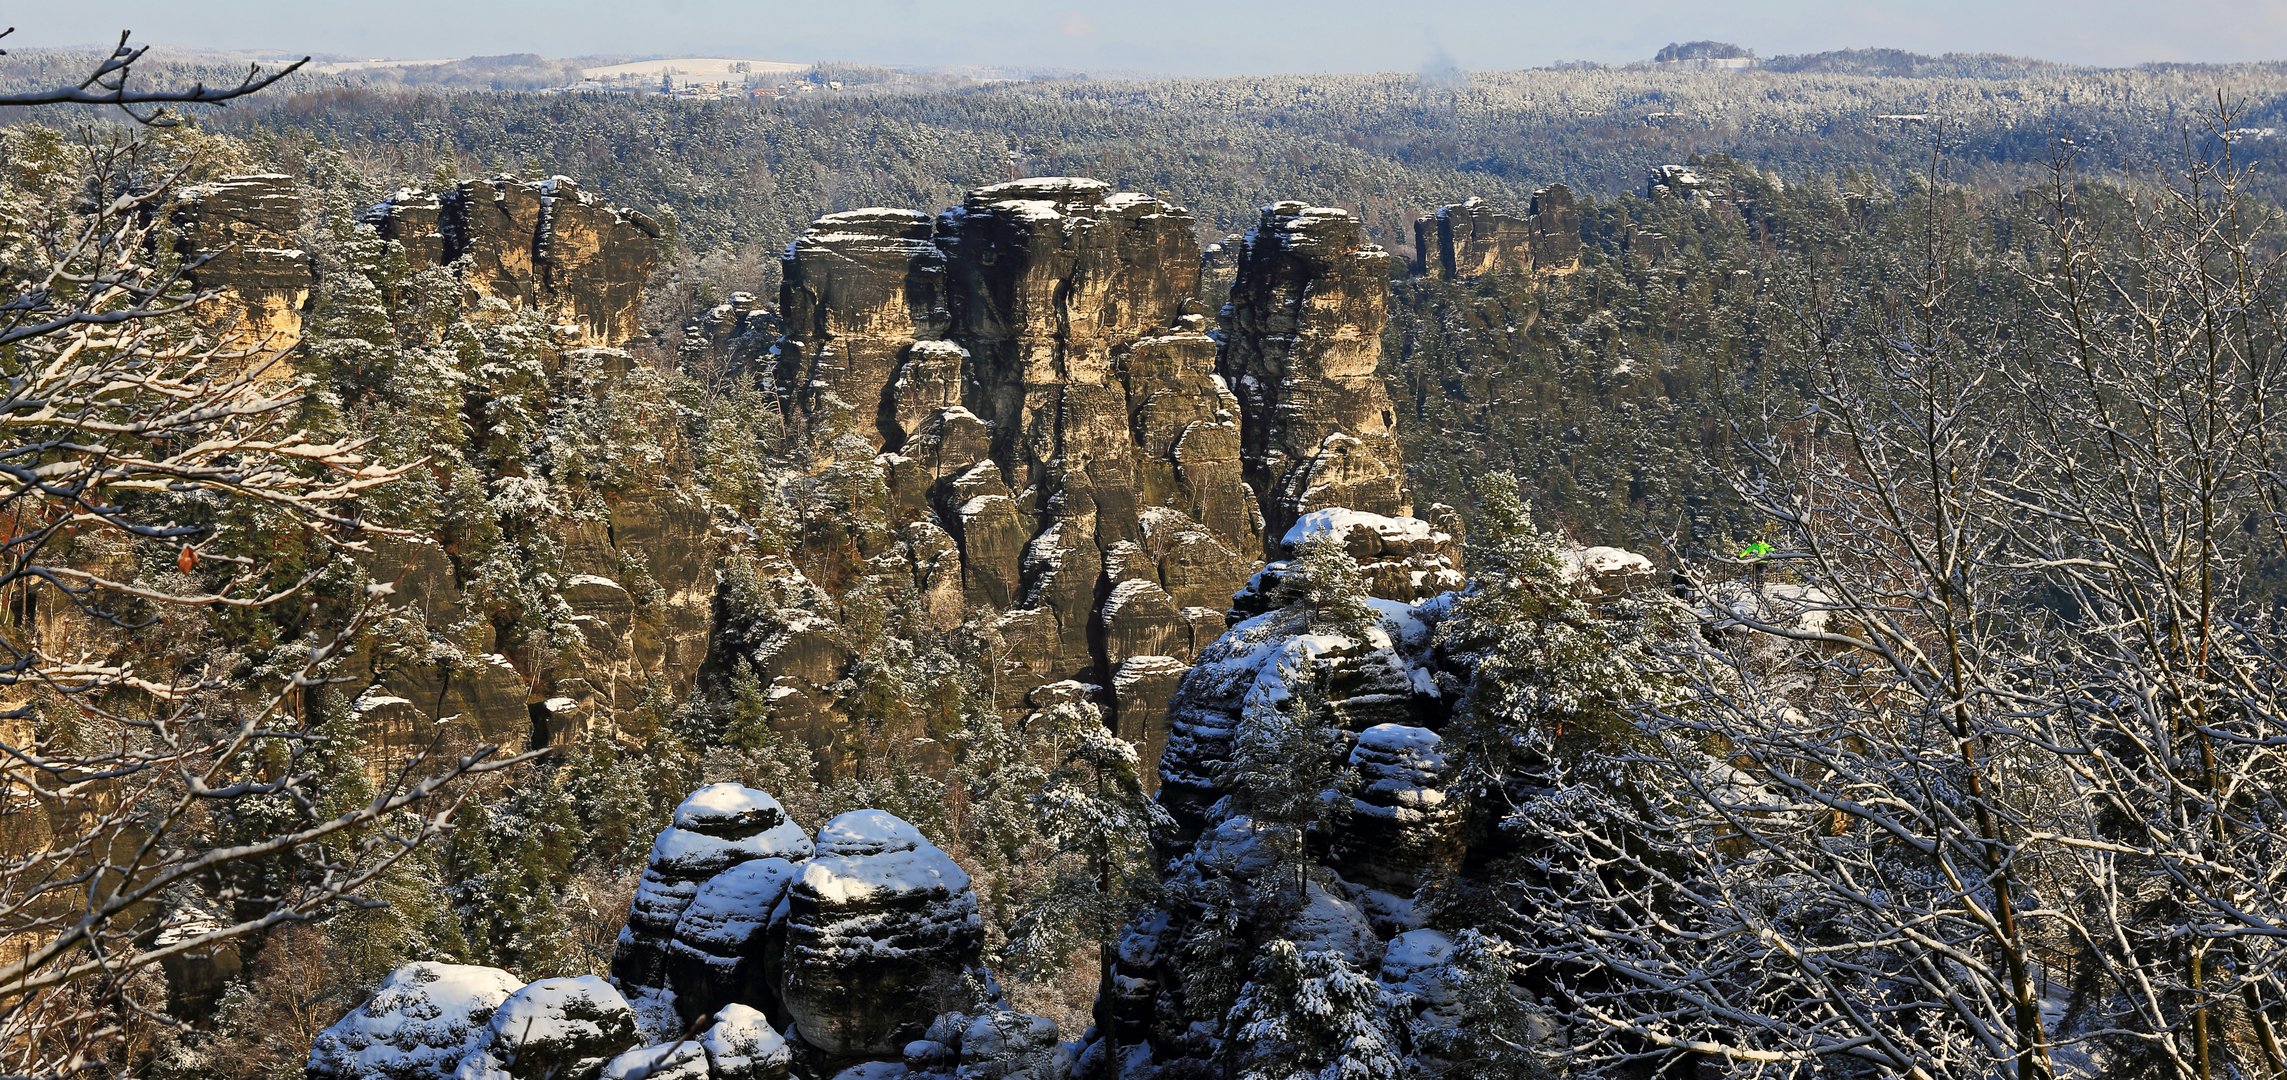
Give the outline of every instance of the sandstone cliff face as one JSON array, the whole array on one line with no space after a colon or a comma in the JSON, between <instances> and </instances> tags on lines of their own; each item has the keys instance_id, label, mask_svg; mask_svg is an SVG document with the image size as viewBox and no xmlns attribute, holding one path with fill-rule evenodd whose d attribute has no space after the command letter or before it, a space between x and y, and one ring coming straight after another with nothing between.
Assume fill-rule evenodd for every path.
<instances>
[{"instance_id":1,"label":"sandstone cliff face","mask_svg":"<svg viewBox=\"0 0 2287 1080\"><path fill-rule=\"evenodd\" d=\"M458 265L473 304L497 302L511 309L537 309L551 313L579 345L623 347L641 331L638 318L642 291L656 262L657 225L638 211L609 206L561 176L533 184L506 177L464 182L443 193L403 191L368 211L367 218L384 238L399 241L415 265Z\"/></svg>"},{"instance_id":2,"label":"sandstone cliff face","mask_svg":"<svg viewBox=\"0 0 2287 1080\"><path fill-rule=\"evenodd\" d=\"M1338 506L1393 517L1412 513L1393 425L1395 414L1377 372L1388 303L1389 254L1364 239L1357 219L1346 211L1286 201L1263 209L1261 223L1245 240L1228 306L1223 311L1223 342L1217 368L1241 404L1244 474L1259 501L1266 539L1281 538L1298 518L1313 510Z\"/></svg>"},{"instance_id":3,"label":"sandstone cliff face","mask_svg":"<svg viewBox=\"0 0 2287 1080\"><path fill-rule=\"evenodd\" d=\"M443 628L468 622L467 573L444 536L376 537L370 560L377 579L394 582L405 619L424 624L436 639L423 655L372 658L382 678L353 705L362 722L386 746L426 743L438 717L455 717L454 737L517 748L567 738L592 725L607 725L636 706L648 681L689 687L705 656L720 541L689 480L697 465L676 429L658 431L659 469L587 513L566 516L546 546L558 555L551 601L561 601L572 630L541 655L509 647L488 630L445 640ZM463 317L474 324L521 311L545 321L543 364L559 383L585 382L608 396L628 371L627 347L638 337L641 294L657 262L658 227L637 211L611 207L560 176L537 184L504 178L464 183L444 192L403 191L365 213L363 224L402 250L412 269L447 267L463 289ZM231 177L189 189L170 213L176 255L187 262L190 281L215 298L194 313L231 347L287 357L267 370L280 378L295 374L314 300L375 295L369 284L322 281L300 239L306 199L293 176L263 174ZM493 391L479 371L467 371L461 388L474 399ZM535 412L560 405L552 386ZM346 343L387 349L394 341Z\"/></svg>"},{"instance_id":4,"label":"sandstone cliff face","mask_svg":"<svg viewBox=\"0 0 2287 1080\"><path fill-rule=\"evenodd\" d=\"M1450 280L1471 279L1496 273L1528 271L1556 272L1568 270L1577 262L1580 246L1580 217L1570 190L1560 184L1535 191L1527 214L1520 216L1500 213L1478 198L1445 207L1415 221L1416 256L1414 271Z\"/></svg>"},{"instance_id":5,"label":"sandstone cliff face","mask_svg":"<svg viewBox=\"0 0 2287 1080\"><path fill-rule=\"evenodd\" d=\"M907 576L931 622L945 628L975 620L1005 642L1004 704L1016 707L1033 688L1074 679L1098 688L1125 730L1147 745L1162 736L1158 713L1185 661L1222 629L1221 611L1253 571L1262 548L1260 510L1242 471L1240 405L1216 377L1216 346L1199 311L1201 253L1187 211L1085 178L1037 178L982 188L939 217L877 207L825 216L788 249L782 298L785 333L770 364L807 479L797 483L804 501L824 511L806 519L799 558L806 575L835 591L873 574ZM793 627L740 647L791 698L831 712L827 687L846 661L827 625L803 642Z\"/></svg>"},{"instance_id":6,"label":"sandstone cliff face","mask_svg":"<svg viewBox=\"0 0 2287 1080\"><path fill-rule=\"evenodd\" d=\"M831 751L855 648L837 624L836 598L865 583L892 582L936 630L966 627L997 641L996 691L1011 710L1060 685L1101 701L1120 732L1154 755L1167 738L1166 703L1197 653L1224 631L1227 609L1300 517L1332 505L1397 516L1410 511L1378 366L1389 262L1346 212L1287 203L1266 209L1260 227L1205 259L1184 209L1085 178L1037 178L982 188L942 215L875 207L824 216L788 249L778 312L742 295L686 328L686 348L733 353L775 390L783 412L760 437L787 450L798 533L781 589L802 614L761 628L728 625L714 569L723 541L687 484L690 450L669 438L657 483L614 495L608 506L564 525L555 587L578 633L540 657L489 639L457 643L453 661L403 663L357 706L369 726L414 740L432 717L461 715L471 737L514 745L561 740L634 709L647 681L686 686L703 664L745 659L765 675L777 717ZM450 267L472 312L538 312L554 326L553 377L580 364L623 372L658 231L641 214L605 205L564 178L534 184L499 177L434 192L401 191L365 216L415 266ZM381 544L406 606L440 626L466 615L460 568L447 544L418 536ZM284 177L221 185L185 217L190 235L217 236L225 219L276 232L297 216ZM246 295L284 295L290 262L213 264ZM1422 570L1396 549L1377 572L1405 578ZM1214 335L1204 314L1226 280L1231 300Z\"/></svg>"},{"instance_id":7,"label":"sandstone cliff face","mask_svg":"<svg viewBox=\"0 0 2287 1080\"><path fill-rule=\"evenodd\" d=\"M202 260L188 272L192 285L219 294L199 313L202 320L219 329L234 348L272 352L288 351L301 341L304 315L316 280L312 262L298 238L305 201L293 177L277 173L232 177L188 190L174 211L178 255L187 260ZM283 366L272 369L280 378L291 373Z\"/></svg>"},{"instance_id":8,"label":"sandstone cliff face","mask_svg":"<svg viewBox=\"0 0 2287 1080\"><path fill-rule=\"evenodd\" d=\"M418 734L424 718L457 715L470 737L516 747L564 741L591 727L607 727L636 707L648 681L687 687L705 657L720 541L688 481L697 464L674 431L665 431L659 471L613 496L595 512L569 517L551 541L561 560L555 588L576 633L543 656L527 655L490 639L474 642L473 658L396 665L366 707L369 724ZM626 348L638 338L642 290L657 263L657 226L639 212L606 204L559 176L536 184L505 178L465 182L443 192L403 191L366 212L365 223L402 248L412 267L441 266L452 269L472 319L519 312L536 313L553 327L545 361L557 378L610 387L628 371ZM448 625L464 616L463 577L446 546L428 537L387 541L376 554L412 610L422 612L432 627Z\"/></svg>"}]
</instances>

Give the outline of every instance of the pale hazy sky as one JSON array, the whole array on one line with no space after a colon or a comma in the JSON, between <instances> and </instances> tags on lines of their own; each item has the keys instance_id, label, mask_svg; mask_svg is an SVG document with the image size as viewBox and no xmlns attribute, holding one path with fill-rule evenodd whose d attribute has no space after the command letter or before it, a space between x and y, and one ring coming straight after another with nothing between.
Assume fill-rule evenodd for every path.
<instances>
[{"instance_id":1,"label":"pale hazy sky","mask_svg":"<svg viewBox=\"0 0 2287 1080\"><path fill-rule=\"evenodd\" d=\"M442 58L524 52L549 55L652 54L945 65L1013 65L1198 74L1419 70L1445 59L1465 69L1520 68L1573 59L1613 62L1644 59L1665 42L1710 38L1735 42L1765 55L1876 45L1926 52L1999 52L2072 62L2287 60L2287 0L1886 0L1859 4L1826 0L1317 0L1126 0L1117 4L1038 0L162 0L0 0L0 22L19 28L9 45L92 44L129 27L151 44L343 54L357 57Z\"/></svg>"}]
</instances>

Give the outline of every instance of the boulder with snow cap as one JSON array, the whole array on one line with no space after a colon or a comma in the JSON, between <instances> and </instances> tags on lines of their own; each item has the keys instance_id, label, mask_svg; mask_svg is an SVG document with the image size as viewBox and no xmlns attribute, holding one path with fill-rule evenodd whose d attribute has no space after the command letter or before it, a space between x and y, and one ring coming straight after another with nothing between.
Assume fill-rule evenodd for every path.
<instances>
[{"instance_id":1,"label":"boulder with snow cap","mask_svg":"<svg viewBox=\"0 0 2287 1080\"><path fill-rule=\"evenodd\" d=\"M1410 603L1462 587L1462 544L1456 530L1449 526L1452 510L1440 504L1431 506L1431 519L1366 513L1343 508L1318 509L1300 516L1279 540L1276 559L1263 567L1233 601L1233 610L1244 616L1268 609L1279 584L1306 543L1322 535L1340 539L1368 584L1368 594L1379 599Z\"/></svg>"},{"instance_id":2,"label":"boulder with snow cap","mask_svg":"<svg viewBox=\"0 0 2287 1080\"><path fill-rule=\"evenodd\" d=\"M940 1014L967 1004L966 976L982 948L982 925L968 875L907 822L880 810L862 810L839 816L819 831L816 856L802 866L789 888L779 975L781 996L801 1042L823 1064L895 1057Z\"/></svg>"},{"instance_id":3,"label":"boulder with snow cap","mask_svg":"<svg viewBox=\"0 0 2287 1080\"><path fill-rule=\"evenodd\" d=\"M856 1064L840 1070L832 1074L831 1080L904 1080L915 1075L902 1061L870 1061Z\"/></svg>"},{"instance_id":4,"label":"boulder with snow cap","mask_svg":"<svg viewBox=\"0 0 2287 1080\"><path fill-rule=\"evenodd\" d=\"M1449 935L1433 929L1416 929L1398 935L1387 942L1376 980L1399 1001L1403 1002L1415 1031L1435 1031L1449 1038L1457 1024L1464 1004L1454 978L1457 945ZM1425 1051L1418 1060L1426 1076L1442 1075L1444 1063Z\"/></svg>"},{"instance_id":5,"label":"boulder with snow cap","mask_svg":"<svg viewBox=\"0 0 2287 1080\"><path fill-rule=\"evenodd\" d=\"M1354 966L1372 970L1382 959L1382 942L1368 918L1358 905L1341 896L1320 881L1312 880L1305 883L1302 904L1287 921L1283 935L1302 952L1331 952L1340 955Z\"/></svg>"},{"instance_id":6,"label":"boulder with snow cap","mask_svg":"<svg viewBox=\"0 0 2287 1080\"><path fill-rule=\"evenodd\" d=\"M784 858L773 857L740 863L706 881L679 919L667 948L665 975L677 1014L687 1025L732 1003L741 1001L783 1022L784 1016L768 965L769 926L798 867Z\"/></svg>"},{"instance_id":7,"label":"boulder with snow cap","mask_svg":"<svg viewBox=\"0 0 2287 1080\"><path fill-rule=\"evenodd\" d=\"M602 1080L713 1080L712 1067L703 1047L696 1041L688 1039L641 1047L619 1054L606 1063L602 1072Z\"/></svg>"},{"instance_id":8,"label":"boulder with snow cap","mask_svg":"<svg viewBox=\"0 0 2287 1080\"><path fill-rule=\"evenodd\" d=\"M316 1036L307 1062L306 1075L324 1080L430 1080L451 1075L465 1057L491 1037L491 1015L522 985L515 977L497 968L416 961L394 970L382 983L373 996Z\"/></svg>"},{"instance_id":9,"label":"boulder with snow cap","mask_svg":"<svg viewBox=\"0 0 2287 1080\"><path fill-rule=\"evenodd\" d=\"M729 1004L717 1012L715 1022L700 1038L713 1069L714 1080L783 1080L789 1073L792 1057L788 1044L762 1013L740 1004Z\"/></svg>"},{"instance_id":10,"label":"boulder with snow cap","mask_svg":"<svg viewBox=\"0 0 2287 1080\"><path fill-rule=\"evenodd\" d=\"M787 1080L793 1056L786 1042L762 1013L734 1002L716 1012L714 1022L695 1038L685 1038L628 1051L612 1059L603 1069L603 1080Z\"/></svg>"},{"instance_id":11,"label":"boulder with snow cap","mask_svg":"<svg viewBox=\"0 0 2287 1080\"><path fill-rule=\"evenodd\" d=\"M641 991L665 987L666 957L679 920L705 884L724 871L743 862L774 858L795 862L808 857L813 844L801 828L787 819L782 807L767 793L724 782L694 791L675 811L672 825L657 837L612 961L612 979L633 997Z\"/></svg>"},{"instance_id":12,"label":"boulder with snow cap","mask_svg":"<svg viewBox=\"0 0 2287 1080\"><path fill-rule=\"evenodd\" d=\"M484 1042L468 1055L453 1075L456 1080L597 1080L606 1062L638 1042L634 1013L620 993L601 977L540 979L515 991L491 1013Z\"/></svg>"}]
</instances>

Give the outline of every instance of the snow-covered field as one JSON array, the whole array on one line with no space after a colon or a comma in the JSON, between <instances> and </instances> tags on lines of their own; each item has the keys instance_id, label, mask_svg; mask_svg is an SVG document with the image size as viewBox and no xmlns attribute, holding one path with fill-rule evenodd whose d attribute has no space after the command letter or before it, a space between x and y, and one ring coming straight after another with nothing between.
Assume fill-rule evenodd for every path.
<instances>
[{"instance_id":1,"label":"snow-covered field","mask_svg":"<svg viewBox=\"0 0 2287 1080\"><path fill-rule=\"evenodd\" d=\"M678 58L674 59L650 60L583 69L583 78L606 80L630 76L652 78L670 72L678 78L696 81L733 81L746 74L783 74L808 70L809 64L737 58ZM736 65L745 65L742 70L733 70Z\"/></svg>"}]
</instances>

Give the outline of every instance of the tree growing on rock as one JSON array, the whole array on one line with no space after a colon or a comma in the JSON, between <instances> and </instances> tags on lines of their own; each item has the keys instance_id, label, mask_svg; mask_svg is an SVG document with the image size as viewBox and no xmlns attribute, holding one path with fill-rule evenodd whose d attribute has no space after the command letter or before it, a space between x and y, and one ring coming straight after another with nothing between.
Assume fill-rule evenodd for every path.
<instances>
[{"instance_id":1,"label":"tree growing on rock","mask_svg":"<svg viewBox=\"0 0 2287 1080\"><path fill-rule=\"evenodd\" d=\"M170 251L168 209L195 167L144 134L10 130L0 176L0 240L10 252L0 287L0 767L0 938L12 943L0 970L0 1059L11 1073L51 1075L98 1067L157 1006L150 985L162 967L205 962L276 928L355 907L402 860L436 838L459 779L510 763L489 750L416 749L399 760L365 760L345 740L338 687L388 589L366 585L352 558L377 530L360 506L401 478L350 444L297 425L302 391L277 356L198 322L211 293L192 284L201 260ZM147 124L169 122L152 105L223 102L269 84L258 72L234 90L143 90L127 79L142 52L123 45L79 87L0 98L0 104L112 104ZM369 770L375 781L353 800L330 781Z\"/></svg>"},{"instance_id":2,"label":"tree growing on rock","mask_svg":"<svg viewBox=\"0 0 2287 1080\"><path fill-rule=\"evenodd\" d=\"M1091 942L1107 953L1126 921L1157 892L1152 840L1171 820L1142 787L1141 763L1134 747L1111 732L1097 706L1073 701L1049 707L1027 721L1028 734L1053 748L1052 764L1028 799L1045 875L1015 921L1003 953L1005 970L1020 976L1042 977ZM1108 956L1099 956L1099 967L1108 967Z\"/></svg>"}]
</instances>

